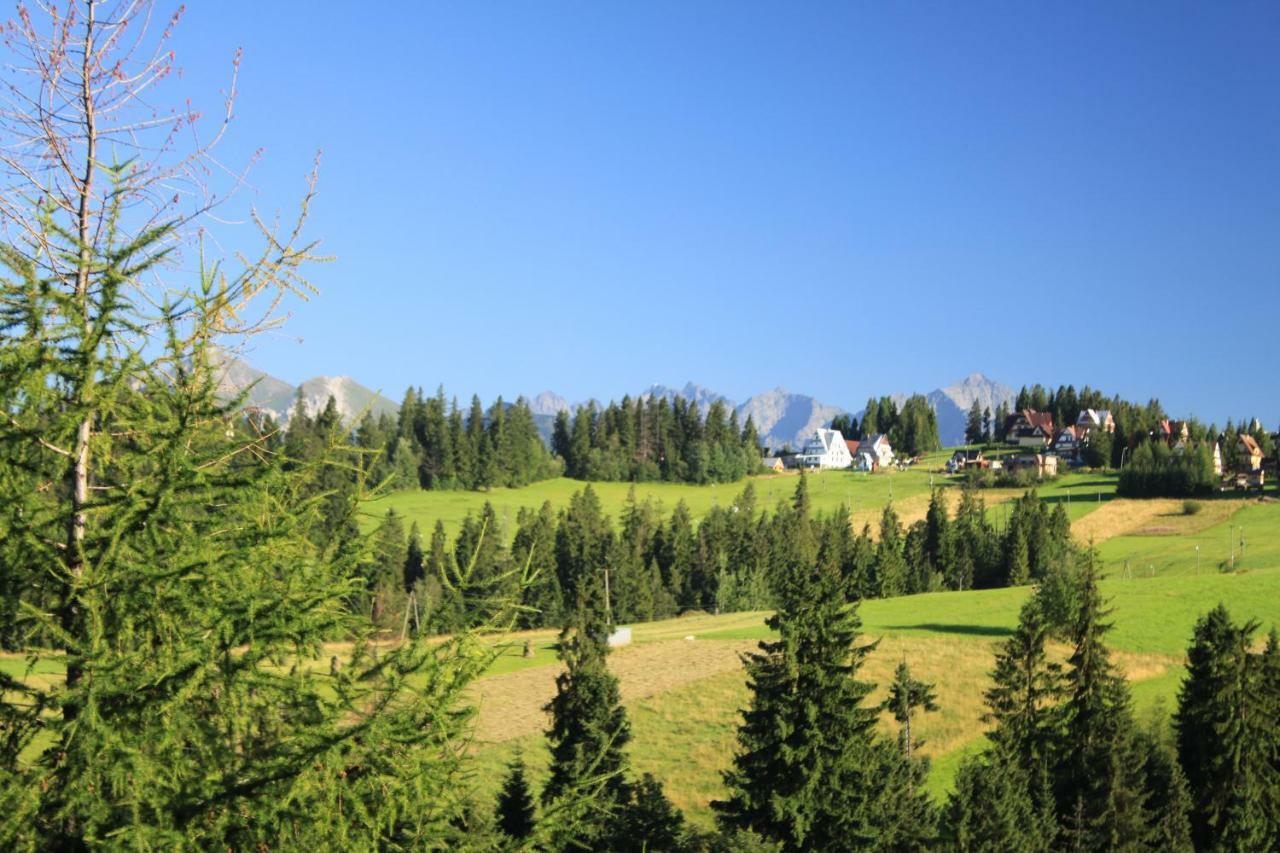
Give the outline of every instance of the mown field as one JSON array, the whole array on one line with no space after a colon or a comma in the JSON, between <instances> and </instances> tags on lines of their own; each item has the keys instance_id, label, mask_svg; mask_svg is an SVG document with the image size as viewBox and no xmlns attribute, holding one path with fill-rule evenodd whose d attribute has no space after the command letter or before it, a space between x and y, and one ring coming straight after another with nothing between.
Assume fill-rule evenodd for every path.
<instances>
[{"instance_id":1,"label":"mown field","mask_svg":"<svg viewBox=\"0 0 1280 853\"><path fill-rule=\"evenodd\" d=\"M1265 629L1280 624L1280 502L1223 500L1191 517L1171 502L1115 502L1130 519L1103 519L1112 536L1098 545L1104 564L1103 592L1113 609L1110 642L1115 660L1131 680L1137 713L1144 718L1166 719L1176 702L1186 648L1196 618L1220 601L1239 619L1257 619ZM720 775L732 758L738 711L748 700L739 656L768 635L763 612L717 616L702 615L634 626L635 643L611 656L633 727L632 756L637 772L651 772L664 781L670 796L696 823L710 824L709 802L722 794ZM879 642L862 675L879 685L875 697L880 698L898 661L907 659L917 677L936 683L941 710L918 721L931 762L930 789L939 798L946 796L961 758L983 745L982 699L996 644L1009 634L1029 588L929 594L866 602L859 608L867 639ZM492 672L472 689L479 708L475 748L478 786L491 794L500 779L503 765L520 752L540 780L546 765L544 705L555 689L554 633L540 632L515 638ZM1227 537L1246 529L1247 553L1230 572L1211 565L1207 555L1212 544L1225 552ZM1154 572L1124 572L1124 561L1149 552ZM531 661L519 657L524 636L532 637L537 653ZM1196 574L1193 546L1202 544L1201 570ZM1069 649L1058 645L1053 652L1064 659Z\"/></svg>"},{"instance_id":2,"label":"mown field","mask_svg":"<svg viewBox=\"0 0 1280 853\"><path fill-rule=\"evenodd\" d=\"M1115 499L1113 476L1071 473L1039 489L1042 498L1066 505L1080 543L1093 542L1101 556L1114 627L1109 639L1116 661L1130 678L1139 715L1166 718L1175 704L1187 645L1195 619L1220 601L1239 619L1257 618L1265 629L1280 624L1280 501L1223 497L1202 501L1190 513L1182 501ZM663 782L671 799L697 824L710 825L709 802L722 794L721 774L732 758L738 711L748 700L739 656L768 635L762 612L696 616L634 626L634 643L610 656L632 724L631 754L636 772L651 772ZM955 592L865 602L859 609L867 640L879 642L861 676L879 685L875 697L880 698L898 661L907 660L917 677L936 683L940 709L917 722L932 764L930 790L944 798L961 758L983 745L982 699L996 644L1010 633L1029 588ZM486 676L470 689L478 710L474 744L475 786L490 798L501 781L503 766L517 753L522 753L537 784L546 773L545 711L559 667L553 630L500 638L502 652ZM811 478L812 503L821 511L848 507L855 524L876 520L891 495L905 522L923 517L931 484L954 486L953 480L924 468L871 475L829 471ZM513 528L517 509L549 501L561 507L583 483L560 479L520 489L482 493L418 492L395 494L369 504L366 520L371 524L391 506L427 529L440 517L452 533L465 515L489 500ZM639 484L636 495L656 499L668 510L683 498L696 518L733 499L743 485L693 487L667 484ZM795 475L752 478L763 508L792 496ZM627 483L593 484L609 514L616 517L631 487ZM999 526L1006 511L1002 503L1021 494L1021 490L984 491L992 520ZM53 682L61 676L59 662L45 658L39 662L36 678ZM28 664L22 656L0 657L0 669L19 675ZM525 638L533 641L534 656L520 656ZM1053 653L1065 658L1066 646L1057 646Z\"/></svg>"}]
</instances>

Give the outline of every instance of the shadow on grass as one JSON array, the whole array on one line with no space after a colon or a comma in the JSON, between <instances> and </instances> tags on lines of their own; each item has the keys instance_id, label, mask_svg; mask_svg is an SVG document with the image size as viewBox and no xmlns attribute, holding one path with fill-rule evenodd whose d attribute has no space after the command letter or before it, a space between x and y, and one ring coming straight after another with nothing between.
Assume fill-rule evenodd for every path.
<instances>
[{"instance_id":1,"label":"shadow on grass","mask_svg":"<svg viewBox=\"0 0 1280 853\"><path fill-rule=\"evenodd\" d=\"M964 624L918 623L907 625L893 625L883 626L888 630L914 630L953 634L998 637L1005 637L1013 634L1013 629L1000 626L991 626Z\"/></svg>"}]
</instances>

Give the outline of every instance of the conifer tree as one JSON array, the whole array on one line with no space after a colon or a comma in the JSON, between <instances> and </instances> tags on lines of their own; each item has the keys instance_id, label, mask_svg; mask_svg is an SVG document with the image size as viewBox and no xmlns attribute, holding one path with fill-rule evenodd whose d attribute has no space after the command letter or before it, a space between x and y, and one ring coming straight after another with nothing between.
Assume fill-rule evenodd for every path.
<instances>
[{"instance_id":1,"label":"conifer tree","mask_svg":"<svg viewBox=\"0 0 1280 853\"><path fill-rule=\"evenodd\" d=\"M1276 777L1274 697L1266 687L1265 657L1249 651L1257 623L1234 624L1225 608L1220 604L1197 622L1188 655L1187 678L1181 690L1176 718L1179 757L1191 791L1193 839L1199 849L1270 849L1280 842L1274 831L1274 818L1268 811L1280 782Z\"/></svg>"},{"instance_id":2,"label":"conifer tree","mask_svg":"<svg viewBox=\"0 0 1280 853\"><path fill-rule=\"evenodd\" d=\"M1007 851L1046 853L1051 849L1057 829L1051 805L1047 810L1033 799L1035 788L1025 770L1006 750L995 748L962 761L956 775L955 786L947 804L947 825L955 849L969 853L1003 853Z\"/></svg>"},{"instance_id":3,"label":"conifer tree","mask_svg":"<svg viewBox=\"0 0 1280 853\"><path fill-rule=\"evenodd\" d=\"M880 529L880 540L877 545L876 560L876 573L878 585L878 594L882 597L890 597L904 594L907 590L907 568L903 552L902 530L898 515L891 504L887 504L882 514Z\"/></svg>"},{"instance_id":4,"label":"conifer tree","mask_svg":"<svg viewBox=\"0 0 1280 853\"><path fill-rule=\"evenodd\" d=\"M632 795L632 786L626 776L628 762L624 749L631 737L630 725L621 703L618 680L606 667L608 625L602 612L585 603L585 594L579 594L580 606L573 611L572 620L560 634L560 657L566 668L556 677L556 693L546 708L553 720L547 734L551 751L550 776L542 793L543 805L552 806L559 799L597 791L596 807L574 830L575 843L592 849L616 847L627 808Z\"/></svg>"},{"instance_id":5,"label":"conifer tree","mask_svg":"<svg viewBox=\"0 0 1280 853\"><path fill-rule=\"evenodd\" d=\"M415 639L370 657L373 625L348 605L364 591L371 541L352 532L363 467L332 406L320 415L324 427L308 434L305 412L296 435L312 444L277 454L268 437L244 427L244 399L222 398L224 354L263 326L255 309L312 290L302 276L316 246L302 236L312 192L279 228L262 221L262 250L240 235L246 255L225 263L202 253L195 232L216 224L203 218L221 187L200 190L225 172L208 148L178 151L175 140L199 137L195 107L166 108L176 62L167 43L174 21L147 3L76 2L33 8L8 28L7 107L0 119L9 179L2 192L9 244L0 249L0 404L8 421L0 436L0 509L4 556L38 571L48 585L46 606L32 613L66 667L57 683L7 675L0 696L0 847L7 849L359 849L456 846L466 780L457 744L467 733L462 690L492 659L475 640L431 644ZM51 487L33 490L11 462Z\"/></svg>"},{"instance_id":6,"label":"conifer tree","mask_svg":"<svg viewBox=\"0 0 1280 853\"><path fill-rule=\"evenodd\" d=\"M928 802L910 794L904 782L904 764L897 749L875 734L877 710L864 704L873 686L855 677L874 645L857 645L859 623L854 606L848 605L839 568L829 565L796 564L775 575L778 610L767 622L780 638L760 643L760 650L745 658L751 698L738 731L739 749L725 778L730 798L712 804L725 831L750 830L789 849L848 849L860 846L872 847L907 830L902 819L916 805L921 832L930 832ZM803 485L799 487L795 506L805 506Z\"/></svg>"},{"instance_id":7,"label":"conifer tree","mask_svg":"<svg viewBox=\"0 0 1280 853\"><path fill-rule=\"evenodd\" d=\"M983 441L985 435L983 410L979 401L975 398L967 416L965 430L965 443L970 444L977 444Z\"/></svg>"},{"instance_id":8,"label":"conifer tree","mask_svg":"<svg viewBox=\"0 0 1280 853\"><path fill-rule=\"evenodd\" d=\"M373 623L383 629L399 628L403 616L406 597L405 592L404 572L408 557L407 541L401 517L393 509L389 509L375 536L372 559L366 580L366 593L368 612Z\"/></svg>"},{"instance_id":9,"label":"conifer tree","mask_svg":"<svg viewBox=\"0 0 1280 853\"><path fill-rule=\"evenodd\" d=\"M556 521L550 501L545 501L536 513L522 508L517 518L517 531L511 548L514 564L527 567L528 583L524 586L522 606L518 619L522 628L544 627L563 623L564 603L557 570L555 545Z\"/></svg>"},{"instance_id":10,"label":"conifer tree","mask_svg":"<svg viewBox=\"0 0 1280 853\"><path fill-rule=\"evenodd\" d=\"M1142 754L1137 742L1127 683L1115 670L1103 639L1111 625L1103 621L1107 614L1097 584L1094 552L1090 549L1081 576L1081 604L1073 630L1074 647L1063 682L1067 698L1062 708L1062 747L1059 753L1054 785L1065 845L1085 849L1112 849L1146 841L1151 816L1147 808L1149 795Z\"/></svg>"},{"instance_id":11,"label":"conifer tree","mask_svg":"<svg viewBox=\"0 0 1280 853\"><path fill-rule=\"evenodd\" d=\"M498 798L495 813L496 823L501 832L513 840L522 841L533 834L535 826L535 803L527 782L525 765L522 757L518 755L508 767L508 773Z\"/></svg>"},{"instance_id":12,"label":"conifer tree","mask_svg":"<svg viewBox=\"0 0 1280 853\"><path fill-rule=\"evenodd\" d=\"M1057 705L1063 690L1061 667L1048 659L1045 647L1049 632L1036 601L1032 599L1023 605L1016 630L997 650L991 686L984 695L989 710L984 719L996 725L989 735L990 740L1018 766L1033 785L1033 795L1044 788L1055 765L1059 741Z\"/></svg>"},{"instance_id":13,"label":"conifer tree","mask_svg":"<svg viewBox=\"0 0 1280 853\"><path fill-rule=\"evenodd\" d=\"M912 722L916 709L928 712L938 711L933 685L914 679L905 660L898 664L893 681L883 707L890 712L900 728L899 745L905 758L910 762L915 748L923 744L922 740L912 737Z\"/></svg>"}]
</instances>

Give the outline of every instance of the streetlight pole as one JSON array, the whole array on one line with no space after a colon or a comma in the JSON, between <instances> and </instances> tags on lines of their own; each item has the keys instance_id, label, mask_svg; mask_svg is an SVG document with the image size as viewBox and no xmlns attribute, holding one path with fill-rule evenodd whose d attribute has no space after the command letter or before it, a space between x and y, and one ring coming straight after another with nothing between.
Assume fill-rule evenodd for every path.
<instances>
[{"instance_id":1,"label":"streetlight pole","mask_svg":"<svg viewBox=\"0 0 1280 853\"><path fill-rule=\"evenodd\" d=\"M1198 576L1200 572L1200 547L1198 544L1195 546L1196 558L1196 576Z\"/></svg>"}]
</instances>

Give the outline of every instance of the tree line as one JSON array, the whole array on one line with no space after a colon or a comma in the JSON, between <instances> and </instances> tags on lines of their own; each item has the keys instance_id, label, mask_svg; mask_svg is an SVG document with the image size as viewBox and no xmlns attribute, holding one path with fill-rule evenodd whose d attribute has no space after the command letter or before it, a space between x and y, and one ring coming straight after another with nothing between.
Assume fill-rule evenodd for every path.
<instances>
[{"instance_id":1,"label":"tree line","mask_svg":"<svg viewBox=\"0 0 1280 853\"><path fill-rule=\"evenodd\" d=\"M584 480L605 481L662 481L700 484L734 482L760 470L761 444L752 417L740 424L737 413L718 399L706 407L705 418L697 403L677 396L672 399L653 395L632 399L629 395L600 409L592 402L570 414L564 410L556 415L551 440L552 453L564 461L566 476Z\"/></svg>"},{"instance_id":2,"label":"tree line","mask_svg":"<svg viewBox=\"0 0 1280 853\"><path fill-rule=\"evenodd\" d=\"M894 399L888 396L868 399L861 418L851 414L837 415L830 427L840 431L845 438L859 440L879 434L887 434L897 456L913 457L941 449L936 414L925 396L917 394L906 399L900 408Z\"/></svg>"},{"instance_id":3,"label":"tree line","mask_svg":"<svg viewBox=\"0 0 1280 853\"><path fill-rule=\"evenodd\" d=\"M691 611L726 612L771 609L777 605L768 577L779 571L796 539L815 539L858 598L881 598L938 590L957 590L1058 582L1073 571L1079 558L1063 503L1049 504L1030 491L1004 508L999 528L989 520L985 502L976 489L962 488L955 512L949 508L948 491L935 489L925 518L905 526L891 503L885 507L875 531L869 524L855 531L846 513L810 514L807 476L800 475L795 500L805 510L799 513L782 504L771 512L760 506L750 483L728 506L712 508L696 525L683 501L667 514L652 499L638 500L633 488L616 522L605 514L595 491L587 485L558 514L547 501L537 510L522 508L514 520L499 518L491 503L465 518L452 542L438 520L427 539L415 522L406 531L404 518L390 509L375 534L376 561L365 578L370 612L384 629L405 630L410 606L416 629L445 634L471 625L486 612L485 596L473 602L446 580L465 568L474 587L522 599L521 627L558 627L575 600L580 576L608 573L610 614L620 622L652 621Z\"/></svg>"}]
</instances>

